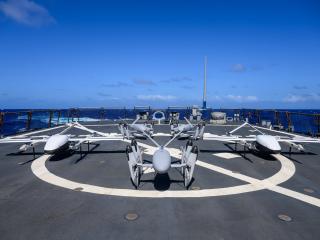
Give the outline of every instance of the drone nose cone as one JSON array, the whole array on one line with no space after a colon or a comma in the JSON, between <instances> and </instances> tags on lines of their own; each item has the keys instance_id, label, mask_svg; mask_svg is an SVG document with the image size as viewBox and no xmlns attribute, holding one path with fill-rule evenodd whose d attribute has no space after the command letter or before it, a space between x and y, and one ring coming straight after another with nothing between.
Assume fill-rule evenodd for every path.
<instances>
[{"instance_id":1,"label":"drone nose cone","mask_svg":"<svg viewBox=\"0 0 320 240\"><path fill-rule=\"evenodd\" d=\"M146 127L143 125L139 124L135 124L134 126L133 124L133 128L138 131L142 132L146 130Z\"/></svg>"},{"instance_id":2,"label":"drone nose cone","mask_svg":"<svg viewBox=\"0 0 320 240\"><path fill-rule=\"evenodd\" d=\"M281 149L281 147L279 143L274 136L266 135L258 135L256 139L257 142L259 147L268 152L275 153L280 153Z\"/></svg>"},{"instance_id":3,"label":"drone nose cone","mask_svg":"<svg viewBox=\"0 0 320 240\"><path fill-rule=\"evenodd\" d=\"M66 149L68 145L68 136L64 135L52 135L47 141L44 147L44 152L49 153L53 153L61 149Z\"/></svg>"},{"instance_id":4,"label":"drone nose cone","mask_svg":"<svg viewBox=\"0 0 320 240\"><path fill-rule=\"evenodd\" d=\"M153 156L153 167L157 173L163 174L164 173L168 172L171 166L171 158L170 154L167 150L163 149L160 149L156 151Z\"/></svg>"},{"instance_id":5,"label":"drone nose cone","mask_svg":"<svg viewBox=\"0 0 320 240\"><path fill-rule=\"evenodd\" d=\"M186 125L183 130L185 131L189 131L192 130L193 126L191 125Z\"/></svg>"}]
</instances>

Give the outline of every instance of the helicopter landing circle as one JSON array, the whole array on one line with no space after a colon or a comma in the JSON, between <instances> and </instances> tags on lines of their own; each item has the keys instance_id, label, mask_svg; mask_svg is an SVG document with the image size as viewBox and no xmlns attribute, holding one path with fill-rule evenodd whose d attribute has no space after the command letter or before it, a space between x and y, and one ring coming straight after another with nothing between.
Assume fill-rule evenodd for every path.
<instances>
[{"instance_id":1,"label":"helicopter landing circle","mask_svg":"<svg viewBox=\"0 0 320 240\"><path fill-rule=\"evenodd\" d=\"M296 171L295 166L289 159L282 155L278 154L273 155L281 164L281 169L274 175L262 180L256 179L237 172L233 172L224 168L199 160L197 160L196 164L201 167L247 182L247 184L238 185L229 187L195 190L168 190L164 191L150 190L140 190L102 187L69 180L58 176L52 173L47 169L45 164L51 157L51 155L45 154L33 161L31 168L32 172L40 179L53 185L72 190L81 188L81 192L93 193L94 194L115 196L143 198L198 198L205 197L224 196L252 192L265 189L280 193L307 203L320 207L320 199L313 197L279 186L278 185L286 181L292 177ZM153 154L156 148L143 143L138 143L143 149L145 154ZM180 158L180 150L173 148L168 148L168 150L173 157Z\"/></svg>"}]
</instances>

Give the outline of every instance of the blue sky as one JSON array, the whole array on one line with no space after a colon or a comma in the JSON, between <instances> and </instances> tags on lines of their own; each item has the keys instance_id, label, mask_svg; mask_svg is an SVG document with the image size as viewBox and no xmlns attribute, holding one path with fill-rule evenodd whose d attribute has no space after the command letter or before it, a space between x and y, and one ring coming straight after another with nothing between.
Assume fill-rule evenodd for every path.
<instances>
[{"instance_id":1,"label":"blue sky","mask_svg":"<svg viewBox=\"0 0 320 240\"><path fill-rule=\"evenodd\" d=\"M202 98L203 64L203 57L208 55L208 106L216 108L233 108L246 107L269 108L320 108L320 2L310 0L292 1L162 1L58 1L0 0L0 108L53 108L76 107L132 107L136 105L149 105L155 107L164 107L172 105L186 106L196 104L201 105Z\"/></svg>"}]
</instances>

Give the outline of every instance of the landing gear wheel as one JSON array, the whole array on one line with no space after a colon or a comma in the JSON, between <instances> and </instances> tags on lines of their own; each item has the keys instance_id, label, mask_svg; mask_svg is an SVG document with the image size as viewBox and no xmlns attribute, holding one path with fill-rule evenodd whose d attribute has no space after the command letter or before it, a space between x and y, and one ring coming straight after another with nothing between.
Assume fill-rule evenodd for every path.
<instances>
[{"instance_id":1,"label":"landing gear wheel","mask_svg":"<svg viewBox=\"0 0 320 240\"><path fill-rule=\"evenodd\" d=\"M185 168L183 166L181 169L181 173L184 179L185 175Z\"/></svg>"},{"instance_id":2,"label":"landing gear wheel","mask_svg":"<svg viewBox=\"0 0 320 240\"><path fill-rule=\"evenodd\" d=\"M184 185L187 190L191 181L188 166L185 170L184 168Z\"/></svg>"},{"instance_id":3,"label":"landing gear wheel","mask_svg":"<svg viewBox=\"0 0 320 240\"><path fill-rule=\"evenodd\" d=\"M126 154L128 162L129 160L129 153L133 152L132 151L132 147L129 145L127 145L126 148Z\"/></svg>"},{"instance_id":4,"label":"landing gear wheel","mask_svg":"<svg viewBox=\"0 0 320 240\"><path fill-rule=\"evenodd\" d=\"M137 151L138 146L136 141L134 138L131 142L131 146L134 146L136 151Z\"/></svg>"},{"instance_id":5,"label":"landing gear wheel","mask_svg":"<svg viewBox=\"0 0 320 240\"><path fill-rule=\"evenodd\" d=\"M139 167L135 167L134 172L134 177L133 182L136 189L138 189L140 183L141 173L141 168Z\"/></svg>"}]
</instances>

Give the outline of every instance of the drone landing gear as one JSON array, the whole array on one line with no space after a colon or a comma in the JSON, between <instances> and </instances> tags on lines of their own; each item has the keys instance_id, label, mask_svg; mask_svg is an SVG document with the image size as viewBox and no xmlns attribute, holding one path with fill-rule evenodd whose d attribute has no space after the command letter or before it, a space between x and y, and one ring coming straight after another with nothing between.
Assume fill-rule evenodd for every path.
<instances>
[{"instance_id":1,"label":"drone landing gear","mask_svg":"<svg viewBox=\"0 0 320 240\"><path fill-rule=\"evenodd\" d=\"M32 146L33 154L33 159L36 159L35 148L36 147Z\"/></svg>"},{"instance_id":2,"label":"drone landing gear","mask_svg":"<svg viewBox=\"0 0 320 240\"><path fill-rule=\"evenodd\" d=\"M152 168L154 165L143 163L142 153L136 141L132 140L131 144L126 147L126 152L128 160L128 164L130 173L130 177L132 182L136 189L139 187L140 181L143 174L143 169L144 167L148 168ZM193 174L195 166L199 151L197 146L193 146L193 143L190 139L187 143L186 147L181 149L182 153L181 162L177 164L171 164L171 168L180 168L181 173L183 177L185 187L188 188L193 178Z\"/></svg>"},{"instance_id":3,"label":"drone landing gear","mask_svg":"<svg viewBox=\"0 0 320 240\"><path fill-rule=\"evenodd\" d=\"M182 153L181 164L182 165L181 170L182 175L184 179L184 185L187 189L188 188L192 180L193 174L199 151L197 146L193 146L193 143L190 139L187 143L186 147L182 149Z\"/></svg>"},{"instance_id":4,"label":"drone landing gear","mask_svg":"<svg viewBox=\"0 0 320 240\"><path fill-rule=\"evenodd\" d=\"M143 173L142 164L142 153L140 149L135 140L132 140L131 144L126 147L126 153L127 155L129 168L131 180L136 189L137 189L140 183L140 180Z\"/></svg>"}]
</instances>

